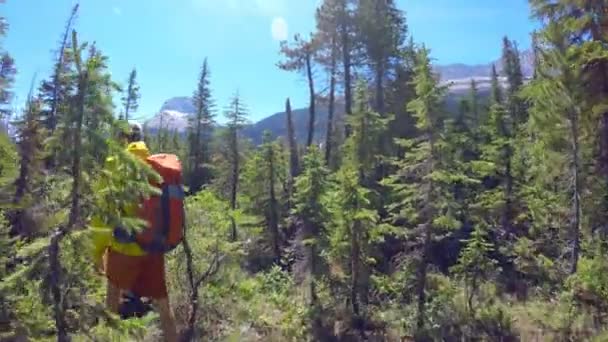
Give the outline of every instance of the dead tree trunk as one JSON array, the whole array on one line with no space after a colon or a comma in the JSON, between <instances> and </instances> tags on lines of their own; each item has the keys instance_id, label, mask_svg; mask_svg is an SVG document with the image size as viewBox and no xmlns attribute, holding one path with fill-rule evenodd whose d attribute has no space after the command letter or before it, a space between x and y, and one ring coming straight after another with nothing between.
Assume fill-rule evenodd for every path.
<instances>
[{"instance_id":1,"label":"dead tree trunk","mask_svg":"<svg viewBox=\"0 0 608 342\"><path fill-rule=\"evenodd\" d=\"M218 272L222 257L221 257L218 249L216 248L213 259L210 263L206 271L201 275L197 277L195 274L194 267L193 253L186 237L183 241L184 252L185 252L188 283L190 288L189 301L190 304L188 314L187 325L180 338L180 342L187 342L194 341L196 336L196 324L198 315L199 303L199 290L203 283Z\"/></svg>"}]
</instances>

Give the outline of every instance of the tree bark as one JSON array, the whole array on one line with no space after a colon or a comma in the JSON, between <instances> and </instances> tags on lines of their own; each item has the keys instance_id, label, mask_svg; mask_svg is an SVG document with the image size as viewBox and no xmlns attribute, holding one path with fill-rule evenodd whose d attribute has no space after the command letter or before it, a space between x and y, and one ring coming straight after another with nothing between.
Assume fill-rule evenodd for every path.
<instances>
[{"instance_id":1,"label":"tree bark","mask_svg":"<svg viewBox=\"0 0 608 342\"><path fill-rule=\"evenodd\" d=\"M505 171L505 206L503 215L503 228L509 237L513 233L512 220L513 193L513 186L512 163L512 155L511 146L506 146L507 153Z\"/></svg>"},{"instance_id":2,"label":"tree bark","mask_svg":"<svg viewBox=\"0 0 608 342\"><path fill-rule=\"evenodd\" d=\"M60 262L60 250L59 245L66 232L60 228L53 233L48 250L50 277L50 288L53 301L53 308L57 337L57 342L69 342L70 338L67 325L65 321L64 311L65 307L64 299L62 295L61 281L62 273L62 266Z\"/></svg>"},{"instance_id":3,"label":"tree bark","mask_svg":"<svg viewBox=\"0 0 608 342\"><path fill-rule=\"evenodd\" d=\"M335 101L336 70L337 58L337 48L336 46L335 35L332 39L332 45L331 60L329 100L328 117L326 137L325 156L325 160L327 165L329 166L332 155L333 136L334 132L333 125L334 121Z\"/></svg>"},{"instance_id":4,"label":"tree bark","mask_svg":"<svg viewBox=\"0 0 608 342\"><path fill-rule=\"evenodd\" d=\"M348 25L347 21L346 4L344 3L341 34L342 44L342 59L344 75L344 85L345 107L345 111L348 118L352 113L352 103L351 70L351 60L350 43ZM346 137L350 136L350 130L346 124L345 134L346 132Z\"/></svg>"},{"instance_id":5,"label":"tree bark","mask_svg":"<svg viewBox=\"0 0 608 342\"><path fill-rule=\"evenodd\" d=\"M416 326L418 330L422 330L424 328L425 320L425 315L426 293L425 293L427 277L427 264L428 254L430 250L431 236L431 228L429 224L425 224L425 231L424 242L421 260L420 264L418 268L418 282L416 291L417 293L417 309Z\"/></svg>"},{"instance_id":6,"label":"tree bark","mask_svg":"<svg viewBox=\"0 0 608 342\"><path fill-rule=\"evenodd\" d=\"M358 296L359 290L359 283L360 267L359 263L360 257L359 232L360 228L360 223L357 219L352 226L351 237L351 253L350 257L351 261L351 302L353 313L356 317L360 316L360 305Z\"/></svg>"},{"instance_id":7,"label":"tree bark","mask_svg":"<svg viewBox=\"0 0 608 342\"><path fill-rule=\"evenodd\" d=\"M297 147L297 143L294 128L291 107L289 97L286 101L286 109L287 127L288 141L290 153L290 176L293 178L297 177L299 173L299 161Z\"/></svg>"},{"instance_id":8,"label":"tree bark","mask_svg":"<svg viewBox=\"0 0 608 342\"><path fill-rule=\"evenodd\" d=\"M278 205L275 192L275 185L276 177L274 167L275 167L274 154L274 150L272 147L269 151L268 159L269 163L269 173L270 179L269 194L270 200L269 207L269 226L272 238L272 242L275 260L275 264L279 264L281 260L280 241L279 231L278 224Z\"/></svg>"},{"instance_id":9,"label":"tree bark","mask_svg":"<svg viewBox=\"0 0 608 342\"><path fill-rule=\"evenodd\" d=\"M315 100L314 81L312 73L312 53L307 51L306 58L306 69L308 81L309 89L310 102L309 109L309 122L307 143L307 147L311 146L313 142L314 137L315 115Z\"/></svg>"},{"instance_id":10,"label":"tree bark","mask_svg":"<svg viewBox=\"0 0 608 342\"><path fill-rule=\"evenodd\" d=\"M376 109L379 114L383 116L385 112L384 99L384 87L383 83L384 75L384 65L383 61L378 61L378 64L376 68L375 85L376 83Z\"/></svg>"},{"instance_id":11,"label":"tree bark","mask_svg":"<svg viewBox=\"0 0 608 342\"><path fill-rule=\"evenodd\" d=\"M232 210L236 210L237 195L239 172L239 161L238 144L238 140L236 128L234 130L231 134L232 134L232 150L233 164L231 182L230 204ZM231 215L231 240L236 242L237 238L237 228L235 219Z\"/></svg>"},{"instance_id":12,"label":"tree bark","mask_svg":"<svg viewBox=\"0 0 608 342\"><path fill-rule=\"evenodd\" d=\"M580 219L581 215L580 196L581 187L580 174L579 138L578 123L578 114L573 112L571 115L571 128L572 142L573 164L574 190L574 197L573 208L575 212L573 227L573 231L574 239L573 244L572 259L571 272L572 274L576 273L579 256L580 246Z\"/></svg>"}]
</instances>

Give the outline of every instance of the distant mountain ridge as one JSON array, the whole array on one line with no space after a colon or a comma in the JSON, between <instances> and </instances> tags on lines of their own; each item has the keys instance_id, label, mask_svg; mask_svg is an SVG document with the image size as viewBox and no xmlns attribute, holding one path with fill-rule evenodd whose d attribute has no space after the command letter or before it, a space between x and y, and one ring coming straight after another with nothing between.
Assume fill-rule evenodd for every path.
<instances>
[{"instance_id":1,"label":"distant mountain ridge","mask_svg":"<svg viewBox=\"0 0 608 342\"><path fill-rule=\"evenodd\" d=\"M491 63L485 64L471 65L460 63L434 66L435 71L441 75L441 79L445 81L465 78L478 77L490 77L492 69L492 65L495 65L499 75L503 70L503 65L502 60L499 59ZM520 61L523 75L526 77L532 77L534 70L534 54L532 50L525 50L520 53Z\"/></svg>"},{"instance_id":2,"label":"distant mountain ridge","mask_svg":"<svg viewBox=\"0 0 608 342\"><path fill-rule=\"evenodd\" d=\"M480 96L488 96L490 89L492 64L495 64L499 74L502 70L502 64L499 60L492 63L476 65L459 64L438 65L433 68L440 76L441 83L450 85L446 103L449 108L455 108L459 98L468 93L472 78L476 81ZM195 108L190 97L179 96L165 101L156 115L144 123L148 130L153 133L158 130L160 126L184 133L188 126L188 118L195 112ZM263 132L268 129L275 137L287 136L285 112L278 112L245 127L243 131L244 136L252 140L255 144L260 143ZM292 109L296 139L302 144L305 140L308 129L309 112L307 108ZM316 104L315 140L324 139L326 132L328 113L327 104L320 101ZM521 53L520 59L524 78L530 78L533 73L534 57L530 49ZM339 101L336 105L336 117L338 121L344 114L344 103ZM502 76L499 80L503 86L506 85L506 79Z\"/></svg>"}]
</instances>

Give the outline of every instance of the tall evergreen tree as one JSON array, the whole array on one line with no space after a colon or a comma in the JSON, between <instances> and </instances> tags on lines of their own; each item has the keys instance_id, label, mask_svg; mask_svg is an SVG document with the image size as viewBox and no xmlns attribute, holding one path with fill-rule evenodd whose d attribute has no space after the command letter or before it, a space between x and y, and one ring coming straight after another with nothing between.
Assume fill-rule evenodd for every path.
<instances>
[{"instance_id":1,"label":"tall evergreen tree","mask_svg":"<svg viewBox=\"0 0 608 342\"><path fill-rule=\"evenodd\" d=\"M416 268L416 290L417 304L416 327L422 333L427 323L426 306L428 299L426 295L431 248L433 242L445 236L452 230L460 226L457 216L460 210L460 204L453 198L452 185L455 180L464 180L466 176L455 171L451 162L446 157L446 143L441 132L443 125L442 103L446 89L438 85L438 82L432 73L428 50L422 47L418 53L414 82L417 97L409 103L408 108L415 115L420 136L412 140L405 140L400 143L406 148L404 159L397 161L398 171L383 182L395 190L394 196L395 200L388 208L396 222L405 222L405 226L410 230L412 248L417 252L414 257Z\"/></svg>"},{"instance_id":2,"label":"tall evergreen tree","mask_svg":"<svg viewBox=\"0 0 608 342\"><path fill-rule=\"evenodd\" d=\"M124 119L128 122L130 118L130 114L138 110L138 104L140 97L139 86L136 80L137 74L135 67L131 72L129 76L128 85L125 93L122 98L124 109Z\"/></svg>"},{"instance_id":3,"label":"tall evergreen tree","mask_svg":"<svg viewBox=\"0 0 608 342\"><path fill-rule=\"evenodd\" d=\"M285 177L289 173L288 166L284 157L279 142L272 139L271 131L264 131L262 144L245 162L242 179L241 193L247 197L247 210L262 214L264 220L263 224L266 228L265 237L272 256L273 264L281 265L283 239L280 229L281 219L283 215L285 195L287 191L283 188Z\"/></svg>"},{"instance_id":4,"label":"tall evergreen tree","mask_svg":"<svg viewBox=\"0 0 608 342\"><path fill-rule=\"evenodd\" d=\"M67 20L65 26L56 56L52 75L50 80L43 82L40 88L41 95L45 102L47 108L44 114L46 118L46 125L50 132L53 133L59 121L58 115L62 113L66 113L67 99L72 90L71 87L72 83L68 78L70 71L70 55L65 50L69 48L71 41L70 35L79 10L79 5L77 2L72 8L70 15ZM53 161L49 160L50 165Z\"/></svg>"},{"instance_id":5,"label":"tall evergreen tree","mask_svg":"<svg viewBox=\"0 0 608 342\"><path fill-rule=\"evenodd\" d=\"M210 158L211 151L210 149L213 127L215 123L214 102L211 95L210 85L210 71L207 62L205 58L200 74L198 87L193 96L196 111L194 116L190 119L189 126L189 153L190 167L188 179L190 191L194 193L200 191L202 187L211 181Z\"/></svg>"},{"instance_id":6,"label":"tall evergreen tree","mask_svg":"<svg viewBox=\"0 0 608 342\"><path fill-rule=\"evenodd\" d=\"M586 129L593 120L591 108L585 106L584 73L587 61L604 55L600 44L588 45L586 49L587 55L581 55L579 49L571 46L566 32L559 23L549 23L543 30L541 38L547 48L542 51L543 60L538 77L527 90L528 95L533 105L533 122L539 134L540 138L546 140L546 146L563 154L563 167L568 174L564 179L571 179L564 186L563 191L570 192L572 200L571 205L571 225L570 234L572 241L571 264L570 273L576 272L581 249L582 217L584 210L582 202L582 194L585 190L586 169L583 162L584 151L587 147L585 137L589 136Z\"/></svg>"},{"instance_id":7,"label":"tall evergreen tree","mask_svg":"<svg viewBox=\"0 0 608 342\"><path fill-rule=\"evenodd\" d=\"M239 134L245 123L247 123L247 110L238 92L231 98L228 108L225 111L225 116L228 122L227 123L228 132L227 137L227 143L230 155L228 157L230 168L230 178L229 182L230 192L229 196L231 209L234 210L237 208L237 196L241 169L240 156ZM236 242L237 236L237 229L236 222L233 218L232 221L231 239Z\"/></svg>"},{"instance_id":8,"label":"tall evergreen tree","mask_svg":"<svg viewBox=\"0 0 608 342\"><path fill-rule=\"evenodd\" d=\"M565 0L554 1L542 0L531 0L530 5L533 17L542 22L554 22L562 25L567 41L573 46L580 47L597 44L604 45L608 43L608 39L604 33L605 27L608 22L607 4L603 1L587 1ZM586 61L583 73L586 80L585 85L585 101L594 105L601 116L595 133L597 152L591 157L596 160L595 171L598 177L602 179L604 190L608 185L608 111L605 105L608 98L608 58L604 56L597 56L591 61ZM603 232L603 236L608 236L608 226L604 215L594 215L593 219ZM602 194L602 208L596 211L598 213L605 212L608 207L608 196ZM540 55L541 62L544 56Z\"/></svg>"},{"instance_id":9,"label":"tall evergreen tree","mask_svg":"<svg viewBox=\"0 0 608 342\"><path fill-rule=\"evenodd\" d=\"M371 256L370 243L371 236L379 229L375 224L377 214L373 210L372 194L371 190L366 188L374 185L371 178L374 167L378 162L377 158L379 146L378 142L386 128L386 121L381 118L379 114L371 110L365 82L361 82L356 86L355 109L347 122L351 133L344 146L344 163L337 175L336 189L332 193L330 203L337 205L332 211L333 221L337 228L333 233L334 255L348 255L348 268L350 272L349 301L353 315L357 317L364 315L362 306L367 303L370 270L367 262ZM339 244L349 244L348 252L341 249Z\"/></svg>"},{"instance_id":10,"label":"tall evergreen tree","mask_svg":"<svg viewBox=\"0 0 608 342\"><path fill-rule=\"evenodd\" d=\"M326 243L325 227L324 223L327 215L322 199L327 190L327 179L328 171L325 167L321 151L315 146L310 146L304 158L303 172L296 178L293 214L298 222L298 249L303 258L302 263L295 269L296 275L300 274L304 275L307 289L307 301L311 308L312 315L311 320L313 335L318 331L320 318L319 314L320 306L317 290L317 283L321 275L321 261L320 254Z\"/></svg>"}]
</instances>

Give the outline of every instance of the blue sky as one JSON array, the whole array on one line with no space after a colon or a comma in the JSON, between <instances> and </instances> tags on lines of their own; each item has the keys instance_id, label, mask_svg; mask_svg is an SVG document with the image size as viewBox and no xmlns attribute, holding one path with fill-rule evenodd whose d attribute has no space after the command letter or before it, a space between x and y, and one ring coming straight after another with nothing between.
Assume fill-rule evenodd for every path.
<instances>
[{"instance_id":1,"label":"blue sky","mask_svg":"<svg viewBox=\"0 0 608 342\"><path fill-rule=\"evenodd\" d=\"M320 0L81 0L79 16L76 25L81 41L96 41L97 45L110 59L110 69L115 80L125 82L131 69L137 67L142 96L137 116L148 117L156 113L165 100L174 96L190 96L195 88L200 67L206 56L212 72L211 83L214 97L219 108L223 108L237 88L249 107L252 121L282 110L285 97L291 97L293 107L305 107L307 102L305 82L300 76L279 70L275 65L279 58L279 40L297 33L308 33L314 28L314 11ZM531 44L529 34L535 25L529 18L528 0L397 0L400 7L406 11L410 32L417 43L425 43L438 63L486 63L499 57L502 36L507 35L518 42L523 49ZM48 76L52 66L53 53L74 0L7 0L0 8L0 13L7 18L10 28L3 45L16 59L18 70L15 104L19 106L27 94L32 77L37 73L37 80Z\"/></svg>"}]
</instances>

